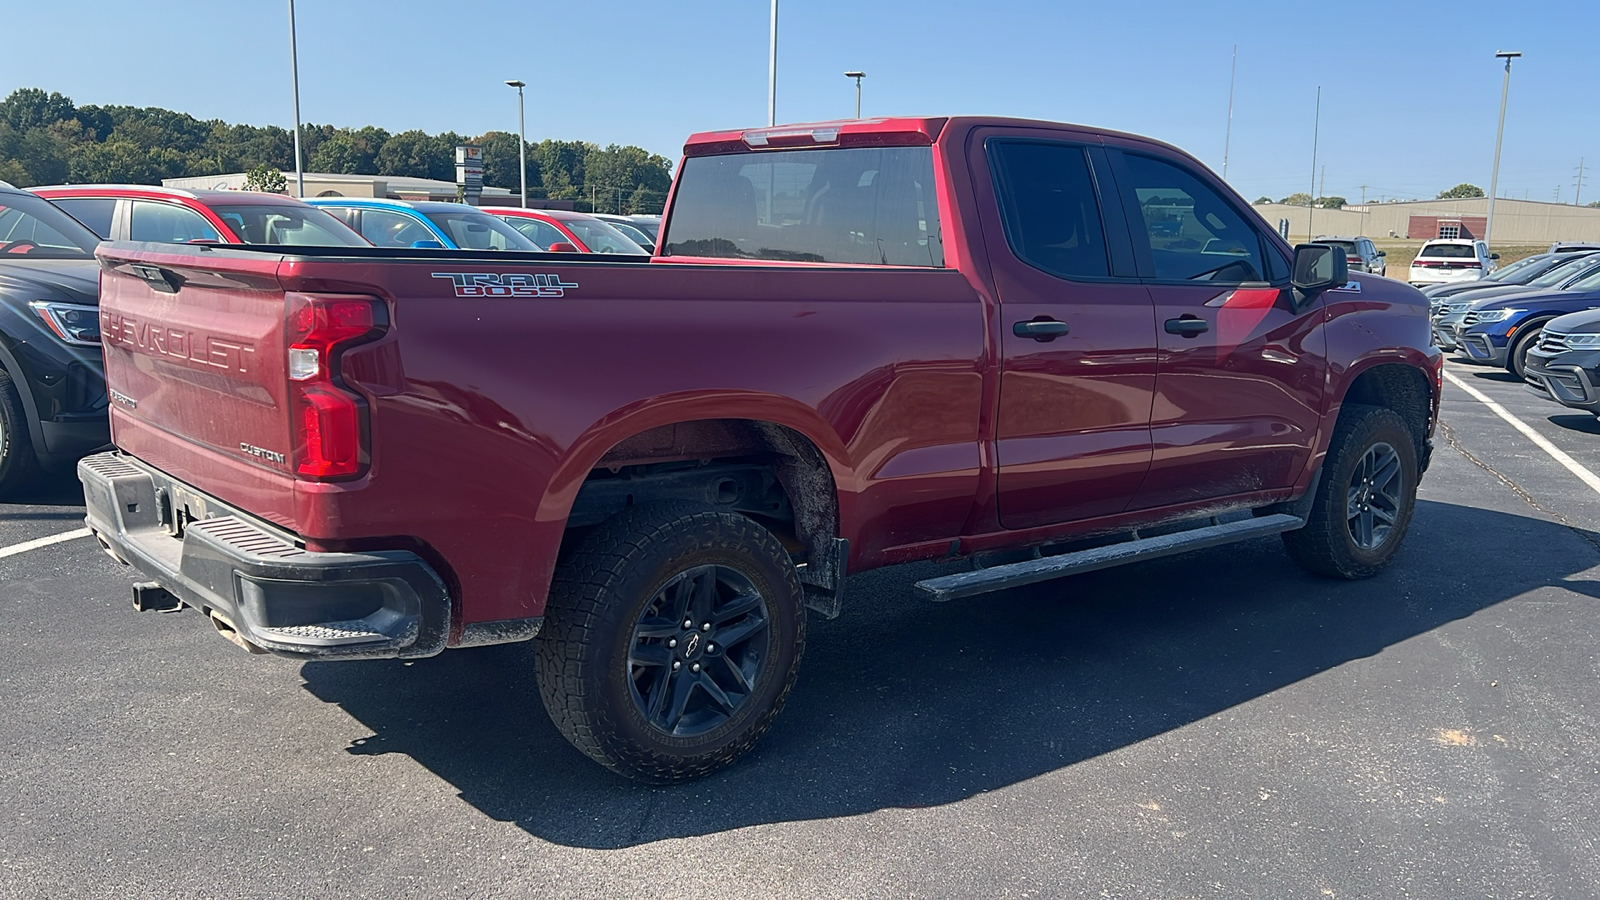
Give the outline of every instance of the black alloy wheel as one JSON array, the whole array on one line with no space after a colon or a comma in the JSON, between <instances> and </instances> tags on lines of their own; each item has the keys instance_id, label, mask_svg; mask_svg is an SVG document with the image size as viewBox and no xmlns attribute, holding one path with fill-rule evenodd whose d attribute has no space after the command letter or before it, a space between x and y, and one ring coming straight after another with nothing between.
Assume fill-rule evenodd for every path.
<instances>
[{"instance_id":1,"label":"black alloy wheel","mask_svg":"<svg viewBox=\"0 0 1600 900\"><path fill-rule=\"evenodd\" d=\"M727 765L752 748L773 723L796 680L805 637L804 597L790 553L773 533L745 516L695 503L672 501L635 506L594 527L559 562L535 650L540 695L556 727L575 747L611 770L645 783L666 784L700 777Z\"/></svg>"},{"instance_id":2,"label":"black alloy wheel","mask_svg":"<svg viewBox=\"0 0 1600 900\"><path fill-rule=\"evenodd\" d=\"M633 629L633 642L628 661L633 700L646 721L666 734L678 737L700 735L725 723L749 701L764 675L764 664L769 656L770 616L765 598L751 580L733 568L706 564L683 571L662 586L641 613Z\"/></svg>"},{"instance_id":3,"label":"black alloy wheel","mask_svg":"<svg viewBox=\"0 0 1600 900\"><path fill-rule=\"evenodd\" d=\"M1352 540L1359 549L1369 552L1377 551L1391 536L1400 516L1405 494L1402 467L1398 452L1389 444L1380 442L1370 446L1355 468L1347 492L1347 525Z\"/></svg>"}]
</instances>

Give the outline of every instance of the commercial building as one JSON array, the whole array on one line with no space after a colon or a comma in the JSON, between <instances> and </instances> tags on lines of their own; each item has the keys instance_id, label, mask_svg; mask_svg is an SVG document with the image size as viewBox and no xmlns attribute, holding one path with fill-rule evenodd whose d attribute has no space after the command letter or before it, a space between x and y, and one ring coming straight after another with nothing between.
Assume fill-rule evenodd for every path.
<instances>
[{"instance_id":1,"label":"commercial building","mask_svg":"<svg viewBox=\"0 0 1600 900\"><path fill-rule=\"evenodd\" d=\"M1278 204L1260 204L1254 207L1274 228L1281 219L1288 219L1290 235L1296 240L1316 235L1365 235L1373 238L1426 239L1444 237L1481 238L1486 224L1488 199L1484 198L1377 203L1350 205L1340 209L1316 209ZM1493 242L1498 245L1539 245L1559 241L1600 241L1600 209L1556 203L1500 198L1495 203Z\"/></svg>"}]
</instances>

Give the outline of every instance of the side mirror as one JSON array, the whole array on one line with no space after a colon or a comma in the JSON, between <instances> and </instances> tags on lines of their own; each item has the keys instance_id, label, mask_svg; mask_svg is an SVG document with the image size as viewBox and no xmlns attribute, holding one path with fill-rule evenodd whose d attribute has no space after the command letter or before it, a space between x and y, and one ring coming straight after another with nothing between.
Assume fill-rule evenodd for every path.
<instances>
[{"instance_id":1,"label":"side mirror","mask_svg":"<svg viewBox=\"0 0 1600 900\"><path fill-rule=\"evenodd\" d=\"M444 244L437 240L416 240L410 246L415 249L445 249Z\"/></svg>"},{"instance_id":2,"label":"side mirror","mask_svg":"<svg viewBox=\"0 0 1600 900\"><path fill-rule=\"evenodd\" d=\"M1377 257L1386 257L1386 251L1378 250L1376 254Z\"/></svg>"},{"instance_id":3,"label":"side mirror","mask_svg":"<svg viewBox=\"0 0 1600 900\"><path fill-rule=\"evenodd\" d=\"M1501 259L1500 254L1495 253L1491 253L1489 258L1492 260L1496 260Z\"/></svg>"},{"instance_id":4,"label":"side mirror","mask_svg":"<svg viewBox=\"0 0 1600 900\"><path fill-rule=\"evenodd\" d=\"M580 252L577 246L569 242L559 241L550 244L547 248L547 252L558 252L573 253Z\"/></svg>"},{"instance_id":5,"label":"side mirror","mask_svg":"<svg viewBox=\"0 0 1600 900\"><path fill-rule=\"evenodd\" d=\"M1313 243L1298 245L1295 249L1291 284L1300 293L1309 294L1335 287L1340 287L1348 283L1348 261L1345 253L1331 246Z\"/></svg>"}]
</instances>

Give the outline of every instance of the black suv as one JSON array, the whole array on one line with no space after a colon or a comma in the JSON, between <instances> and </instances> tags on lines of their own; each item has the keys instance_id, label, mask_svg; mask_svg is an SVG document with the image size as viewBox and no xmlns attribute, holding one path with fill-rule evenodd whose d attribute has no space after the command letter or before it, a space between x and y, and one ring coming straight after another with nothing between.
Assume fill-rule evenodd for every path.
<instances>
[{"instance_id":1,"label":"black suv","mask_svg":"<svg viewBox=\"0 0 1600 900\"><path fill-rule=\"evenodd\" d=\"M99 269L93 253L99 239L93 232L42 198L0 182L0 499L14 495L36 481L42 471L69 469L79 457L109 445L108 403L101 355L98 310Z\"/></svg>"}]
</instances>

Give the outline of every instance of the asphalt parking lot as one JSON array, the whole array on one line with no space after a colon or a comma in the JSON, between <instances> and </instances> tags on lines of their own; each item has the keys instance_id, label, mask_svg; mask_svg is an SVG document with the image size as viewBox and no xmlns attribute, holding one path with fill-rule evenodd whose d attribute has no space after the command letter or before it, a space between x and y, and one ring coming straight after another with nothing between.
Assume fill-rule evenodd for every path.
<instances>
[{"instance_id":1,"label":"asphalt parking lot","mask_svg":"<svg viewBox=\"0 0 1600 900\"><path fill-rule=\"evenodd\" d=\"M644 788L608 775L563 742L540 707L525 646L486 648L410 662L306 663L247 655L217 637L197 614L136 614L129 605L130 574L82 538L6 555L5 549L81 527L81 497L71 482L48 486L33 502L0 508L0 897L484 896L659 897L1595 897L1600 883L1600 493L1463 388L1447 381L1441 434L1406 549L1388 572L1365 583L1335 583L1300 573L1271 538L937 607L910 592L926 566L854 577L841 619L813 622L801 681L772 734L734 769L682 787ZM1600 423L1529 395L1505 373L1451 363L1449 375L1497 403L1587 470L1600 472Z\"/></svg>"}]
</instances>

